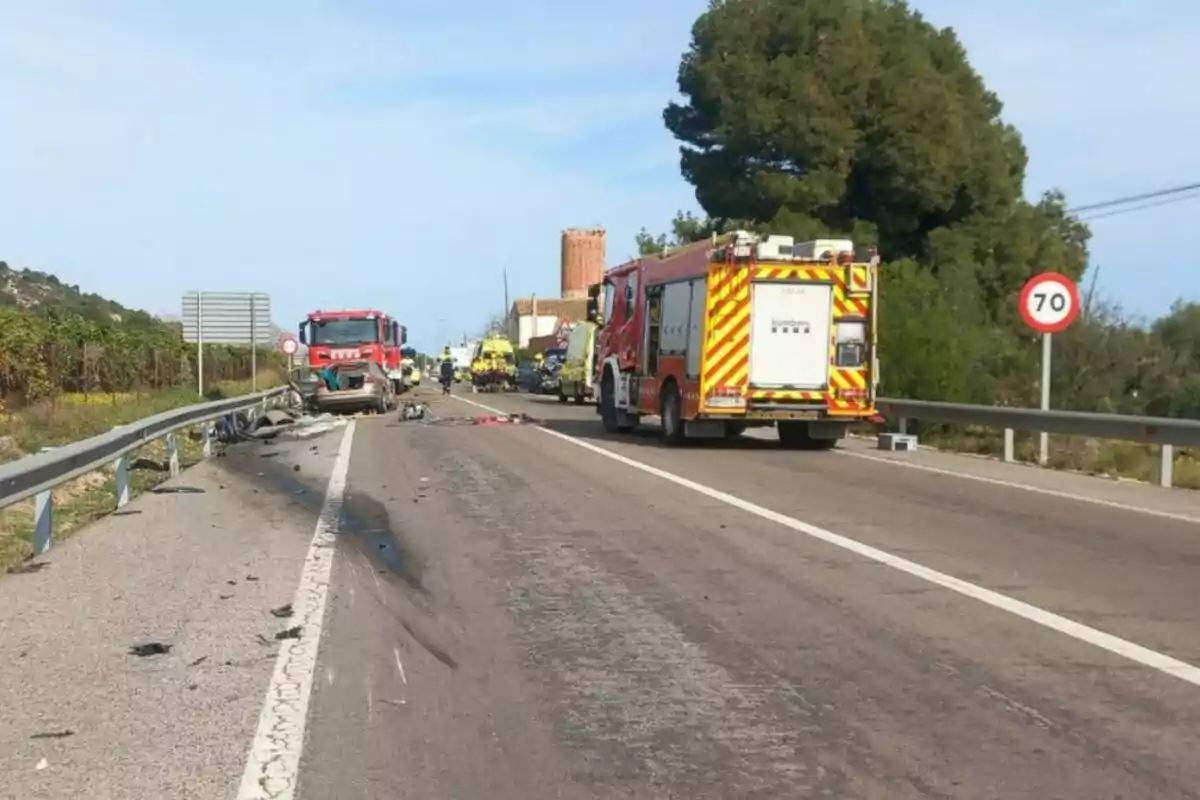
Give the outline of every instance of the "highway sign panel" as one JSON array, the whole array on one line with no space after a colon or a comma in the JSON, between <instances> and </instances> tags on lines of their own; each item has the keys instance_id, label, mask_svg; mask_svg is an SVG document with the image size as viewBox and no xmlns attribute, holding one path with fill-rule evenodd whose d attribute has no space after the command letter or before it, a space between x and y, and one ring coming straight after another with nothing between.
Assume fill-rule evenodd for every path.
<instances>
[{"instance_id":1,"label":"highway sign panel","mask_svg":"<svg viewBox=\"0 0 1200 800\"><path fill-rule=\"evenodd\" d=\"M293 355L299 350L299 345L296 337L289 333L280 333L277 343L278 348L285 354L289 356Z\"/></svg>"},{"instance_id":2,"label":"highway sign panel","mask_svg":"<svg viewBox=\"0 0 1200 800\"><path fill-rule=\"evenodd\" d=\"M1019 311L1025 323L1037 333L1052 334L1064 331L1078 318L1080 311L1080 297L1076 282L1063 275L1052 271L1032 276L1024 285L1019 296Z\"/></svg>"},{"instance_id":3,"label":"highway sign panel","mask_svg":"<svg viewBox=\"0 0 1200 800\"><path fill-rule=\"evenodd\" d=\"M272 345L275 337L272 329L270 297L266 293L254 292L187 292L182 299L183 332L185 341L194 343L248 346L253 341L260 347Z\"/></svg>"}]
</instances>

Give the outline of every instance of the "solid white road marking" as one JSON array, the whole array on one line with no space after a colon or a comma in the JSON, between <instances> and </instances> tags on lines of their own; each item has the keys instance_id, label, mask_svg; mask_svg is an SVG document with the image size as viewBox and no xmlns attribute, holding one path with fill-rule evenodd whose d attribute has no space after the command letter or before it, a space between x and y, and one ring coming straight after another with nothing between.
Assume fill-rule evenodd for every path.
<instances>
[{"instance_id":1,"label":"solid white road marking","mask_svg":"<svg viewBox=\"0 0 1200 800\"><path fill-rule=\"evenodd\" d=\"M627 457L585 441L539 426L539 431L617 462L691 490L744 511L960 594L1166 674L1200 686L1200 668L1182 661L1000 593L965 581L828 530L804 522L732 495ZM494 413L504 413L464 398L456 398Z\"/></svg>"},{"instance_id":2,"label":"solid white road marking","mask_svg":"<svg viewBox=\"0 0 1200 800\"><path fill-rule=\"evenodd\" d=\"M296 614L295 623L303 628L300 639L286 640L280 649L236 800L291 800L295 794L308 710L320 642L336 540L335 536L344 497L356 423L352 419L346 427L331 473L323 504L306 558L293 604Z\"/></svg>"},{"instance_id":3,"label":"solid white road marking","mask_svg":"<svg viewBox=\"0 0 1200 800\"><path fill-rule=\"evenodd\" d=\"M1064 491L1032 486L1010 481L965 473L924 465L844 450L833 450L834 454L880 463L1009 488L1022 490L1043 495L1116 509L1129 512L1138 513L1194 524L1200 524L1200 518L1180 513L1154 509L1072 493Z\"/></svg>"},{"instance_id":4,"label":"solid white road marking","mask_svg":"<svg viewBox=\"0 0 1200 800\"><path fill-rule=\"evenodd\" d=\"M404 684L407 685L407 680L404 668L401 659L399 649L398 647L394 647L394 652L395 662L401 679Z\"/></svg>"}]
</instances>

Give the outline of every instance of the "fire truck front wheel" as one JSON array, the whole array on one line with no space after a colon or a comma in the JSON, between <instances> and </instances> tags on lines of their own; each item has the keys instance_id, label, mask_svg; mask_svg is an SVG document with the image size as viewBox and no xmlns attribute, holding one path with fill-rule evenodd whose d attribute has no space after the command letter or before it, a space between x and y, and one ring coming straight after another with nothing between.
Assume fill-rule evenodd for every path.
<instances>
[{"instance_id":1,"label":"fire truck front wheel","mask_svg":"<svg viewBox=\"0 0 1200 800\"><path fill-rule=\"evenodd\" d=\"M664 442L670 445L677 445L683 443L686 438L684 424L682 417L682 400L677 386L673 383L668 383L661 396L660 408Z\"/></svg>"},{"instance_id":2,"label":"fire truck front wheel","mask_svg":"<svg viewBox=\"0 0 1200 800\"><path fill-rule=\"evenodd\" d=\"M602 379L600 399L598 406L603 426L606 432L613 433L632 431L633 426L628 421L625 414L616 407L615 386L615 380L611 370L606 370Z\"/></svg>"}]
</instances>

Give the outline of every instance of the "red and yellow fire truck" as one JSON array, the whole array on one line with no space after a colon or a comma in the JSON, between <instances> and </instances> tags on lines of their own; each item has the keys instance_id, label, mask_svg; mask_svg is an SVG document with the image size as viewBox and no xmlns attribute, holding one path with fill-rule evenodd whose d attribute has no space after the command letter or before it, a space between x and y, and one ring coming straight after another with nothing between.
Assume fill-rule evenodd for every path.
<instances>
[{"instance_id":1,"label":"red and yellow fire truck","mask_svg":"<svg viewBox=\"0 0 1200 800\"><path fill-rule=\"evenodd\" d=\"M339 361L356 360L370 360L381 365L397 393L403 389L402 347L407 343L407 329L385 313L373 310L353 310L321 311L310 312L299 325L299 339L308 347L308 363L311 369L319 369Z\"/></svg>"},{"instance_id":2,"label":"red and yellow fire truck","mask_svg":"<svg viewBox=\"0 0 1200 800\"><path fill-rule=\"evenodd\" d=\"M661 416L664 440L676 444L688 437L719 437L741 434L747 427L776 426L784 448L831 449L853 423L876 418L874 400L878 382L876 335L879 259L873 250L857 253L850 240L832 239L798 243L786 236L762 236L741 231L682 247L664 256L639 259L608 270L602 283L589 288L589 319L601 327L596 342L596 376L600 390L598 411L608 432L630 430L645 416Z\"/></svg>"}]
</instances>

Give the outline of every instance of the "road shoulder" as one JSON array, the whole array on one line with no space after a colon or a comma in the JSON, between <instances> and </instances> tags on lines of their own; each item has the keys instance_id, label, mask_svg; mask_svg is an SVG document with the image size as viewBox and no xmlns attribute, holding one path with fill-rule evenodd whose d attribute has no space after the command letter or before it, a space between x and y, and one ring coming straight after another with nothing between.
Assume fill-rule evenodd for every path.
<instances>
[{"instance_id":1,"label":"road shoulder","mask_svg":"<svg viewBox=\"0 0 1200 800\"><path fill-rule=\"evenodd\" d=\"M229 796L236 787L279 644L273 637L289 623L270 611L291 602L315 519L310 497L321 493L336 448L312 441L278 445L248 444L231 448L228 457L203 463L96 523L50 552L45 569L0 580L0 650L6 666L0 673L0 782L11 797L144 797L205 798ZM157 643L171 647L165 654L134 655L130 647Z\"/></svg>"}]
</instances>

